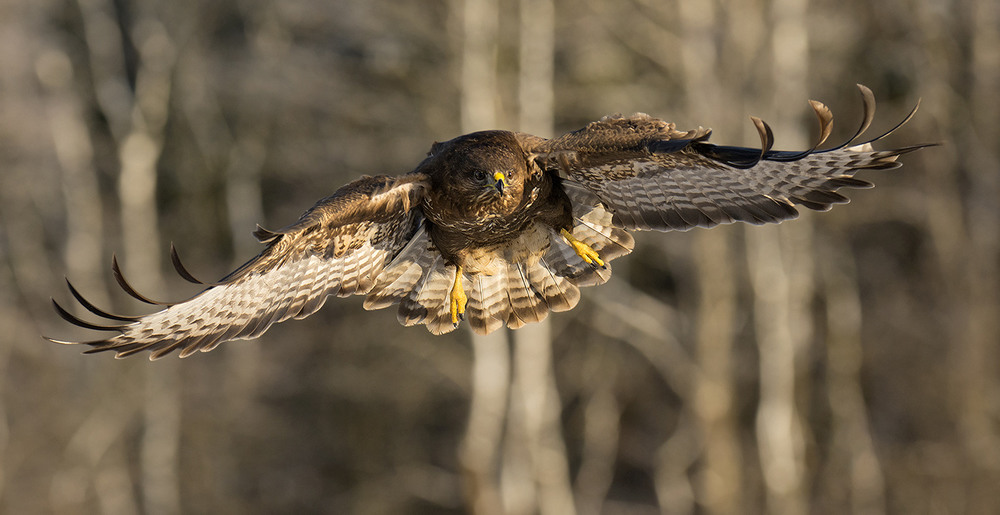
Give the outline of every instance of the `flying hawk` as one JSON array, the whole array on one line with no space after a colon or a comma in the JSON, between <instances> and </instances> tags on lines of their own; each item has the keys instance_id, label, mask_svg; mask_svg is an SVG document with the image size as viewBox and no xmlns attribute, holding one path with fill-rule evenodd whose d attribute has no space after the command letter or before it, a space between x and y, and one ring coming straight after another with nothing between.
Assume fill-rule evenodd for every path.
<instances>
[{"instance_id":1,"label":"flying hawk","mask_svg":"<svg viewBox=\"0 0 1000 515\"><path fill-rule=\"evenodd\" d=\"M117 333L105 339L84 342L52 341L92 346L87 352L114 351L118 358L148 350L152 360L179 349L181 357L212 349L225 340L257 338L273 323L316 313L328 296L364 295L366 310L398 305L398 320L405 326L424 324L435 335L454 330L464 318L476 333L487 334L504 326L515 328L544 319L550 311L571 310L580 299L579 287L605 283L612 273L608 262L633 250L632 230L684 230L740 221L758 225L797 217L796 205L822 211L849 200L836 191L841 187L868 188L873 184L853 177L859 170L896 168L899 156L927 145L877 151L870 145L907 123L917 108L893 129L867 143L853 143L870 126L875 108L873 92L859 84L864 106L863 122L853 138L836 148L817 150L831 132L832 114L821 102L809 101L819 120L818 142L802 152L772 151L772 130L761 120L751 116L763 145L758 149L709 144L710 129L676 130L675 125L645 115L611 116L554 139L500 130L477 132L433 145L427 157L412 172L399 176L364 177L346 185L308 210L298 221L276 232L258 227L254 234L267 247L258 255L216 283L200 283L184 268L172 246L171 259L181 277L208 287L191 299L173 304L156 302L136 292L123 277L115 259L112 268L119 285L135 298L164 308L144 316L120 316L98 309L69 284L70 293L89 312L118 323L100 326L72 315L53 300L56 311L67 321L85 328Z\"/></svg>"}]
</instances>

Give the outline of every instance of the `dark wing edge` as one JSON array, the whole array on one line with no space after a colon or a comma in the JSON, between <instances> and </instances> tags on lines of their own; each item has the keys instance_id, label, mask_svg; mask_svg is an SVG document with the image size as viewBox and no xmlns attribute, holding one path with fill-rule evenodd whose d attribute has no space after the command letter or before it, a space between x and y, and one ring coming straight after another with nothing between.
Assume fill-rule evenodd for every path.
<instances>
[{"instance_id":1,"label":"dark wing edge","mask_svg":"<svg viewBox=\"0 0 1000 515\"><path fill-rule=\"evenodd\" d=\"M424 221L419 205L428 183L426 175L414 173L396 177L364 177L345 186L310 209L295 223L275 232L258 227L254 234L266 247L262 252L216 283L204 283L195 278L180 261L175 248L171 243L171 260L178 275L190 282L208 287L184 302L168 303L153 300L138 293L125 279L114 256L111 269L119 286L131 296L143 302L163 307L160 311L142 316L127 316L110 313L92 304L67 280L71 295L85 310L101 318L120 323L107 325L91 323L72 314L53 299L54 310L65 320L82 328L119 333L108 338L90 341L67 341L44 337L54 343L90 345L86 353L113 351L118 359L143 351L150 351L150 359L155 360L177 349L184 358L197 351L210 351L223 341L256 338L271 325L292 318L304 318L319 309L329 295L367 294L384 268L404 248Z\"/></svg>"},{"instance_id":2,"label":"dark wing edge","mask_svg":"<svg viewBox=\"0 0 1000 515\"><path fill-rule=\"evenodd\" d=\"M686 132L677 131L673 125L641 114L630 117L607 117L580 130L552 140L526 139L529 151L539 165L564 174L568 180L582 184L599 196L615 212L615 223L629 230L685 230L741 221L753 224L774 223L797 217L797 205L821 211L849 200L837 191L841 187L868 188L873 184L853 177L860 170L897 168L899 156L932 145L915 145L878 152L871 145L896 131L914 116L920 103L896 126L875 138L861 143L855 143L870 126L875 114L875 98L868 87L858 84L864 106L861 126L849 140L833 148L818 150L832 132L832 113L823 103L814 100L808 101L819 121L819 134L812 148L798 152L773 150L774 135L769 126L759 118L751 117L761 139L761 148L722 146L707 143L711 131L701 128Z\"/></svg>"}]
</instances>

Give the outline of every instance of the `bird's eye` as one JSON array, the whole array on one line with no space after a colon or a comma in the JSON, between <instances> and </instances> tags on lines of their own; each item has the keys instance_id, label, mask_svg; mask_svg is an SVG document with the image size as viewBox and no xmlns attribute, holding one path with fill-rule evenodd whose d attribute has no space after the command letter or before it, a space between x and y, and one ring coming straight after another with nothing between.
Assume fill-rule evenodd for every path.
<instances>
[{"instance_id":1,"label":"bird's eye","mask_svg":"<svg viewBox=\"0 0 1000 515\"><path fill-rule=\"evenodd\" d=\"M481 171L482 170L478 170L474 172L474 177L477 181L481 181L485 180L486 176L485 172Z\"/></svg>"}]
</instances>

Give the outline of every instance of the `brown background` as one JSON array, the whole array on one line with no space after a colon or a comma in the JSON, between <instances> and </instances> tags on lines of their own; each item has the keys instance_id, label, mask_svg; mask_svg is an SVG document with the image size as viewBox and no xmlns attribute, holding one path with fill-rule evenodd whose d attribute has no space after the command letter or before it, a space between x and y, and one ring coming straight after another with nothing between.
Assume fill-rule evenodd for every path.
<instances>
[{"instance_id":1,"label":"brown background","mask_svg":"<svg viewBox=\"0 0 1000 515\"><path fill-rule=\"evenodd\" d=\"M697 513L990 513L1000 502L1000 397L998 369L1000 3L976 0L645 0L259 1L6 0L0 4L0 507L2 513ZM279 325L257 341L233 343L183 361L86 357L39 337L92 338L96 335L69 327L50 310L49 297L69 302L63 275L99 305L132 314L146 309L115 289L108 266L115 251L136 288L156 298L180 299L197 291L169 271L168 244L175 241L190 269L204 278L218 277L259 250L249 233L257 222L274 229L291 222L314 201L361 174L407 172L433 142L482 128L522 129L550 137L610 113L644 111L686 127L713 126L716 143L757 145L749 113L771 122L781 149L805 149L817 129L806 99L824 100L838 117L831 143L850 136L861 114L855 83L870 85L880 102L873 132L890 128L922 97L918 117L882 144L945 143L906 158L902 170L867 175L879 188L850 192L854 203L774 227L727 226L709 231L638 235L635 254L619 261L610 284L585 290L579 307L532 328L476 340L464 329L440 338L396 323L393 311L364 312L359 298L334 299L309 320Z\"/></svg>"}]
</instances>

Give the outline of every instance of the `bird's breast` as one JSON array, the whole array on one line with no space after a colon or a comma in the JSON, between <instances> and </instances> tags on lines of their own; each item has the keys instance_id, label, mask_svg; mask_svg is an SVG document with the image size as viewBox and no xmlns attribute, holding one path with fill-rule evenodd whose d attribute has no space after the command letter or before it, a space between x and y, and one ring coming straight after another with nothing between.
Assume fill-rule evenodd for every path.
<instances>
[{"instance_id":1,"label":"bird's breast","mask_svg":"<svg viewBox=\"0 0 1000 515\"><path fill-rule=\"evenodd\" d=\"M505 245L518 238L532 220L536 210L529 194L526 203L519 200L510 203L502 202L452 202L440 197L429 197L424 200L423 210L431 224L430 235L436 246L448 260L455 262L464 261L460 256L468 256L477 249L492 248Z\"/></svg>"}]
</instances>

